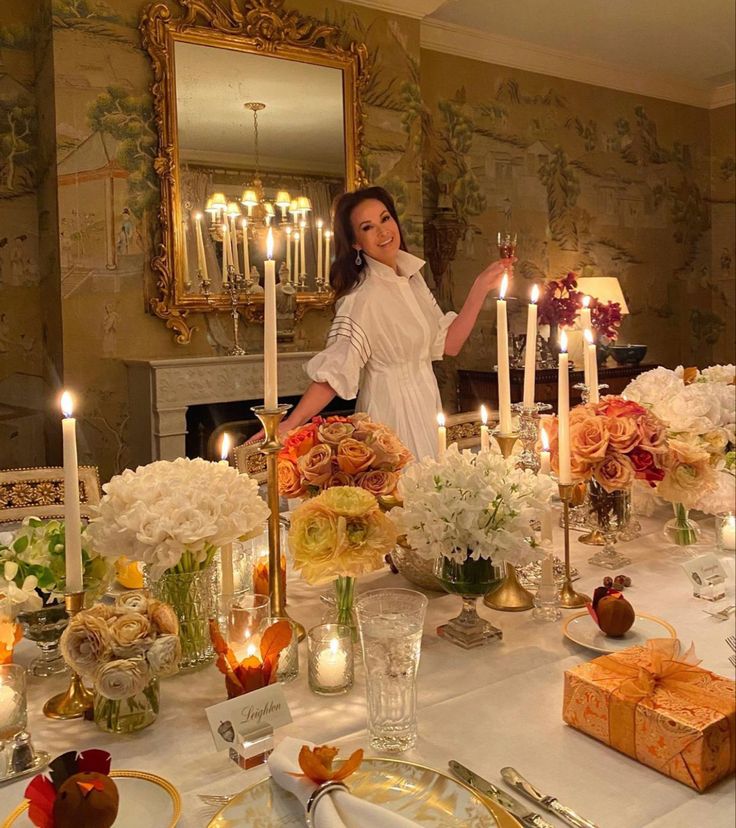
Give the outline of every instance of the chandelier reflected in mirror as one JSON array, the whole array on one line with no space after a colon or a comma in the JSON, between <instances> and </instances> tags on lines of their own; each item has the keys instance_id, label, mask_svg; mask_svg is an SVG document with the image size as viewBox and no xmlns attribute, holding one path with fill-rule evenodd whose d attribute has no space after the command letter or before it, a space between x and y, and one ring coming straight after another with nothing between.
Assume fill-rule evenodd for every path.
<instances>
[{"instance_id":1,"label":"chandelier reflected in mirror","mask_svg":"<svg viewBox=\"0 0 736 828\"><path fill-rule=\"evenodd\" d=\"M261 292L259 271L250 261L251 245L259 250L265 246L266 235L270 229L280 237L281 247L285 255L279 273L281 284L290 292L305 291L307 280L307 261L305 251L305 240L310 227L311 201L306 195L298 194L294 198L288 190L274 186L272 199L268 197L261 178L258 115L266 106L264 102L251 101L244 104L245 109L251 111L253 116L253 144L255 164L253 177L244 187L240 201L229 200L223 192L215 192L207 199L205 210L209 219L209 233L212 241L221 245L222 284L225 291L232 294ZM323 227L323 221L317 218L313 223L317 231L316 248L316 269L314 284L318 293L329 291L329 269L331 258L331 232ZM211 282L202 253L198 275L203 293L208 293ZM202 213L195 214L198 235L201 232Z\"/></svg>"}]
</instances>

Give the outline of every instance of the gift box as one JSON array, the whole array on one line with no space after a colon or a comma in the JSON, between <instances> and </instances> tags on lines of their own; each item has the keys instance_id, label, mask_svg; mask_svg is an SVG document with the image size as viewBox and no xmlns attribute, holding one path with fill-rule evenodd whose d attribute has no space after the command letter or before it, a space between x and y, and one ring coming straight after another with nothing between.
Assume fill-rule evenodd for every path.
<instances>
[{"instance_id":1,"label":"gift box","mask_svg":"<svg viewBox=\"0 0 736 828\"><path fill-rule=\"evenodd\" d=\"M566 723L633 758L701 792L736 769L736 702L734 681L700 668L692 648L683 654L676 639L655 639L646 644L594 659L565 672L563 718Z\"/></svg>"}]
</instances>

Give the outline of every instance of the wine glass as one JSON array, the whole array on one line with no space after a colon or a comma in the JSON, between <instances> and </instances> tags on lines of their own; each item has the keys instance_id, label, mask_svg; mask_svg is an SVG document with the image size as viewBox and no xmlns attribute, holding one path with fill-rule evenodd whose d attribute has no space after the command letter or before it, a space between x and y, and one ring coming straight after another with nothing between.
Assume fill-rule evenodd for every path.
<instances>
[{"instance_id":1,"label":"wine glass","mask_svg":"<svg viewBox=\"0 0 736 828\"><path fill-rule=\"evenodd\" d=\"M514 232L506 231L498 232L497 240L500 259L509 260L514 257L517 243L517 234Z\"/></svg>"}]
</instances>

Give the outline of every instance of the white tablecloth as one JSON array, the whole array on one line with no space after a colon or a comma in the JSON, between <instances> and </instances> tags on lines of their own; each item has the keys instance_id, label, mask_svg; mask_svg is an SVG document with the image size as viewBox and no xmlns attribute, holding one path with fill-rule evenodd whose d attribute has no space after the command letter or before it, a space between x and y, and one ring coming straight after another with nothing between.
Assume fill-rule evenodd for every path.
<instances>
[{"instance_id":1,"label":"white tablecloth","mask_svg":"<svg viewBox=\"0 0 736 828\"><path fill-rule=\"evenodd\" d=\"M604 828L733 828L736 813L734 778L724 780L702 795L562 724L563 670L597 655L566 640L562 634L562 622L536 623L530 613L499 613L481 606L480 613L503 629L504 641L468 652L436 637L435 627L459 611L458 597L433 594L429 603L419 677L419 740L403 758L444 770L452 757L498 784L500 767L513 765L544 792L553 794ZM29 724L36 747L55 755L72 748L102 747L113 753L113 767L148 771L168 778L181 792L184 805L180 828L203 828L213 812L198 800L196 793L234 793L256 780L265 770L241 771L213 747L203 708L225 698L224 677L212 666L198 672L165 680L161 688L161 713L155 725L127 737L111 737L84 720L61 722L47 720L40 711L45 700L65 686L62 679L31 679L29 690ZM620 547L634 562L624 570L634 579L627 596L636 609L670 621L686 647L693 640L704 667L733 678L725 637L734 631L734 621L719 622L702 612L714 606L694 598L680 566L687 554L665 543L660 528L668 513L660 510L655 519L645 519L643 537ZM285 687L294 722L276 733L343 746L344 755L357 746L367 747L363 670L356 670L356 685L350 694L336 698L317 697L308 690L306 678L306 645L300 644L300 678ZM321 622L319 591L295 580L289 584L289 611L306 626ZM590 594L608 572L586 564L592 549L573 541L573 562L583 574L577 587ZM0 787L0 817L22 798L27 780ZM358 589L408 585L402 577L385 572L363 579ZM723 557L729 576L726 598L715 607L734 603L734 557ZM29 663L36 648L24 640L17 650L19 663ZM711 520L703 520L706 540L697 550L713 552ZM557 549L561 551L561 534L556 534Z\"/></svg>"}]
</instances>

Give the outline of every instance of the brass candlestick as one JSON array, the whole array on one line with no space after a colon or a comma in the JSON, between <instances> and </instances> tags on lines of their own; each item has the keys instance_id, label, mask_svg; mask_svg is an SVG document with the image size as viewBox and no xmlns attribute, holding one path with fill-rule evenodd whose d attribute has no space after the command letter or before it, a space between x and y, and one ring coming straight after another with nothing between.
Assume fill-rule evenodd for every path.
<instances>
[{"instance_id":1,"label":"brass candlestick","mask_svg":"<svg viewBox=\"0 0 736 828\"><path fill-rule=\"evenodd\" d=\"M502 611L516 612L530 610L533 606L533 595L520 584L515 565L505 563L505 575L500 585L494 590L485 595L483 600L484 604L490 608ZM515 433L504 435L494 431L494 436L505 459L510 457L519 435Z\"/></svg>"},{"instance_id":2,"label":"brass candlestick","mask_svg":"<svg viewBox=\"0 0 736 828\"><path fill-rule=\"evenodd\" d=\"M93 706L94 696L84 685L80 676L72 669L68 689L63 693L55 695L46 702L43 708L43 712L48 718L57 719L70 719L84 717L87 712L92 710ZM71 619L84 608L85 591L72 593L66 593L65 598L65 604L67 613Z\"/></svg>"},{"instance_id":3,"label":"brass candlestick","mask_svg":"<svg viewBox=\"0 0 736 828\"><path fill-rule=\"evenodd\" d=\"M578 608L586 606L590 601L589 596L575 591L572 585L570 561L570 542L569 533L570 529L569 512L570 505L575 489L575 484L563 484L558 484L559 494L563 507L564 552L565 568L565 580L560 592L560 604L562 608Z\"/></svg>"},{"instance_id":4,"label":"brass candlestick","mask_svg":"<svg viewBox=\"0 0 736 828\"><path fill-rule=\"evenodd\" d=\"M278 431L282 419L291 406L287 404L281 404L274 410L267 410L263 405L251 408L263 426L265 437L259 451L266 456L267 474L268 504L270 511L268 522L269 554L269 581L270 615L275 618L288 619L296 628L299 641L305 639L306 631L302 625L290 618L285 609L285 594L282 588L281 577L281 557L278 478L278 454L281 448Z\"/></svg>"}]
</instances>

